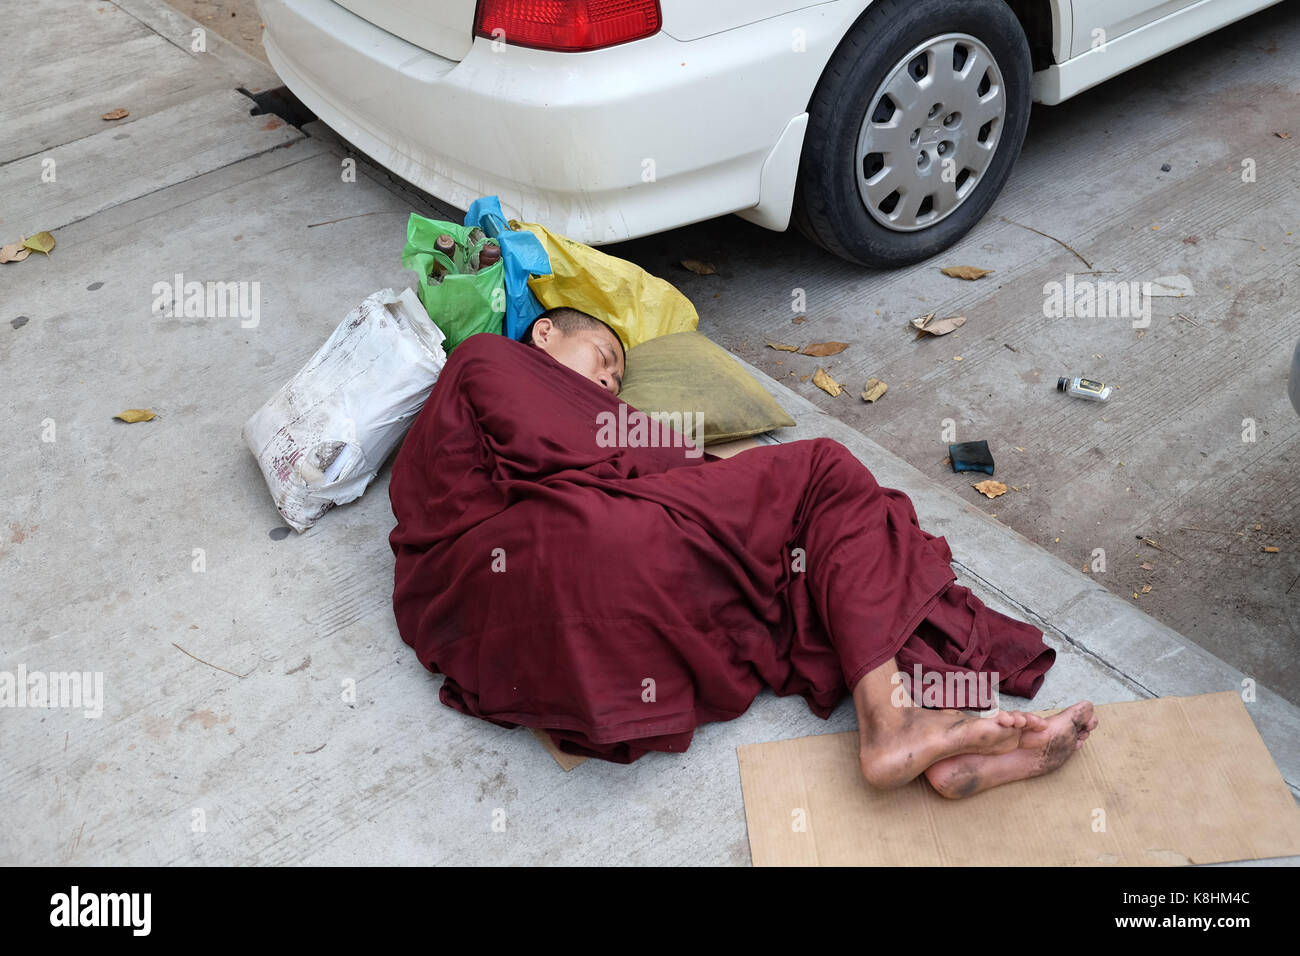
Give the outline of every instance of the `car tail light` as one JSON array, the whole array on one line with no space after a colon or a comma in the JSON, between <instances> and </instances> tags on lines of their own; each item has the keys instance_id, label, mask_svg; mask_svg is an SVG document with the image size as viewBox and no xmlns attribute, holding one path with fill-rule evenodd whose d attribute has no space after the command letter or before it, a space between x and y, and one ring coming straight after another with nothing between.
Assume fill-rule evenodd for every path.
<instances>
[{"instance_id":1,"label":"car tail light","mask_svg":"<svg viewBox=\"0 0 1300 956\"><path fill-rule=\"evenodd\" d=\"M662 19L658 0L478 0L475 31L478 35L501 40L508 44L566 52L586 51L623 43L653 35L660 30Z\"/></svg>"}]
</instances>

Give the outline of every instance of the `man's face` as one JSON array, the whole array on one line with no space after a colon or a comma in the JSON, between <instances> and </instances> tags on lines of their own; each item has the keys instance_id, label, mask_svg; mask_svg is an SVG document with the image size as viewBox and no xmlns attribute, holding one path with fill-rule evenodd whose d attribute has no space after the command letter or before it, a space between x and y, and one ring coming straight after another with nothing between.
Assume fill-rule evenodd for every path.
<instances>
[{"instance_id":1,"label":"man's face","mask_svg":"<svg viewBox=\"0 0 1300 956\"><path fill-rule=\"evenodd\" d=\"M586 329L569 333L562 332L549 318L540 318L533 327L533 342L561 364L575 371L616 395L620 392L625 369L622 348L609 331L604 329Z\"/></svg>"}]
</instances>

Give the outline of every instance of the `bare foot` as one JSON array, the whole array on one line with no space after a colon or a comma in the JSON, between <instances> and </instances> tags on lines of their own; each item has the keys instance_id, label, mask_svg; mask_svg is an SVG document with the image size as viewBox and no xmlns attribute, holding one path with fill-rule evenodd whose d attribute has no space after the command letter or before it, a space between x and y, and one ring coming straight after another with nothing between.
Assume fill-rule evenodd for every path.
<instances>
[{"instance_id":1,"label":"bare foot","mask_svg":"<svg viewBox=\"0 0 1300 956\"><path fill-rule=\"evenodd\" d=\"M998 785L1045 774L1059 768L1079 749L1099 723L1090 702L1082 701L1046 719L1037 718L1044 726L1024 729L1020 734L1020 744L1017 749L993 754L962 754L937 761L925 771L925 775L938 794L953 799L968 797Z\"/></svg>"},{"instance_id":2,"label":"bare foot","mask_svg":"<svg viewBox=\"0 0 1300 956\"><path fill-rule=\"evenodd\" d=\"M902 786L939 761L957 754L992 755L1012 753L1023 747L1025 734L1046 734L1049 723L1038 715L1017 711L999 711L988 718L955 710L928 710L918 707L900 707L897 721L883 728L860 723L860 762L864 776L873 787L887 789Z\"/></svg>"}]
</instances>

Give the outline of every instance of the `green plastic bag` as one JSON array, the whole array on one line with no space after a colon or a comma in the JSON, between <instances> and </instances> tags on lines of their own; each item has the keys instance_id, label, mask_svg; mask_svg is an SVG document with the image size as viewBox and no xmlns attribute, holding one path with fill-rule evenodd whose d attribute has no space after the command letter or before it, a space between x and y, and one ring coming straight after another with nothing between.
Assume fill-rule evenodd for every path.
<instances>
[{"instance_id":1,"label":"green plastic bag","mask_svg":"<svg viewBox=\"0 0 1300 956\"><path fill-rule=\"evenodd\" d=\"M469 273L469 268L477 266L479 253L487 239L474 243L469 242L470 228L454 223L430 220L412 213L408 221L407 240L401 259L403 267L414 270L419 277L417 294L430 318L447 337L443 347L447 353L471 335L483 332L502 334L506 302L504 261L499 261L482 272ZM435 250L436 239L443 234L451 235L457 245L452 259ZM439 282L430 280L429 275L436 261L455 270Z\"/></svg>"}]
</instances>

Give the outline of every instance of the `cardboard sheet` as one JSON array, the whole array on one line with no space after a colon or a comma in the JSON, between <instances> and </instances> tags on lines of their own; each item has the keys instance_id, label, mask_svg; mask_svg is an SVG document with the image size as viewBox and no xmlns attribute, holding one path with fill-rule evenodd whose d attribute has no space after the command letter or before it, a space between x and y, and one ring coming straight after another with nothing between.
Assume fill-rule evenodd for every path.
<instances>
[{"instance_id":1,"label":"cardboard sheet","mask_svg":"<svg viewBox=\"0 0 1300 956\"><path fill-rule=\"evenodd\" d=\"M1300 811L1239 696L1230 691L1193 697L1174 697L1097 706L1099 727L1062 768L1045 776L998 787L964 800L945 800L921 778L895 791L872 791L860 775L857 732L808 737L740 747L738 752L751 851L754 865L1045 865L1180 865L1300 855Z\"/></svg>"},{"instance_id":2,"label":"cardboard sheet","mask_svg":"<svg viewBox=\"0 0 1300 956\"><path fill-rule=\"evenodd\" d=\"M563 770L567 772L590 758L584 756L569 754L560 750L546 732L533 728L529 729L556 761Z\"/></svg>"}]
</instances>

